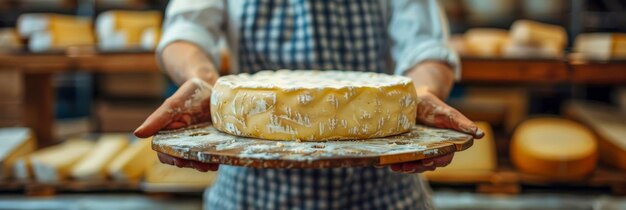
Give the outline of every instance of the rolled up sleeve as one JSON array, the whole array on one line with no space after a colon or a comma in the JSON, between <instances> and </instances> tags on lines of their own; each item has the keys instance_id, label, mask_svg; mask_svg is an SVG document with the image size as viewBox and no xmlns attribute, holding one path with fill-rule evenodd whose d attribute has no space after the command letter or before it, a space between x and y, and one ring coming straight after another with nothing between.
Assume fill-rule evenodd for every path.
<instances>
[{"instance_id":1,"label":"rolled up sleeve","mask_svg":"<svg viewBox=\"0 0 626 210\"><path fill-rule=\"evenodd\" d=\"M157 47L157 52L160 56L165 47L173 42L180 41L185 41L196 45L202 49L209 56L216 66L220 66L219 59L220 54L219 43L224 37L225 31L225 4L224 0L171 0L167 8L163 28L164 28L162 37Z\"/></svg>"},{"instance_id":2,"label":"rolled up sleeve","mask_svg":"<svg viewBox=\"0 0 626 210\"><path fill-rule=\"evenodd\" d=\"M395 73L401 76L416 65L424 61L433 60L445 62L452 66L455 74L455 79L460 79L461 72L460 65L460 59L454 50L449 46L448 42L449 32L447 20L444 13L436 0L392 0L390 6L390 17L388 29L391 41L392 41L391 52L392 57L395 63Z\"/></svg>"}]
</instances>

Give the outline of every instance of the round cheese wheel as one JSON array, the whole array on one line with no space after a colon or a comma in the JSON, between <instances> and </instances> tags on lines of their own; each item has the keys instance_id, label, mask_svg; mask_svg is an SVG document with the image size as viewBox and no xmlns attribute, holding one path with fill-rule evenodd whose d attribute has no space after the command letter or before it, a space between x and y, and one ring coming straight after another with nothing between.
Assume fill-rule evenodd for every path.
<instances>
[{"instance_id":1,"label":"round cheese wheel","mask_svg":"<svg viewBox=\"0 0 626 210\"><path fill-rule=\"evenodd\" d=\"M234 135L276 140L296 140L313 141L363 139L390 136L409 131L416 121L416 92L411 80L406 77L381 74L343 71L330 71L281 70L277 71L264 71L253 74L240 74L221 77L215 84L211 97L211 113L213 125L219 130Z\"/></svg>"},{"instance_id":2,"label":"round cheese wheel","mask_svg":"<svg viewBox=\"0 0 626 210\"><path fill-rule=\"evenodd\" d=\"M597 142L592 132L587 128L575 122L569 120L557 118L538 118L528 120L519 125L514 134L511 144L511 160L519 170L525 173L538 175L561 180L575 180L583 178L594 170L598 156L597 149Z\"/></svg>"}]
</instances>

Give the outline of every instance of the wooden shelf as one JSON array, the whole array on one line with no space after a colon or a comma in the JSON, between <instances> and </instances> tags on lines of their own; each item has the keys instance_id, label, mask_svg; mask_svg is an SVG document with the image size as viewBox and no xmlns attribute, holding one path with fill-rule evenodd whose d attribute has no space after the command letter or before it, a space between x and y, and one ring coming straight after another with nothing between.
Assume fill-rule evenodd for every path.
<instances>
[{"instance_id":1,"label":"wooden shelf","mask_svg":"<svg viewBox=\"0 0 626 210\"><path fill-rule=\"evenodd\" d=\"M592 61L571 61L570 64L571 71L570 81L575 84L626 84L626 60L620 60L618 61L610 61L606 62Z\"/></svg>"},{"instance_id":2,"label":"wooden shelf","mask_svg":"<svg viewBox=\"0 0 626 210\"><path fill-rule=\"evenodd\" d=\"M481 58L462 58L462 78L461 82L466 83L554 83L560 83L567 82L568 78L568 73L567 62L555 59L503 59Z\"/></svg>"}]
</instances>

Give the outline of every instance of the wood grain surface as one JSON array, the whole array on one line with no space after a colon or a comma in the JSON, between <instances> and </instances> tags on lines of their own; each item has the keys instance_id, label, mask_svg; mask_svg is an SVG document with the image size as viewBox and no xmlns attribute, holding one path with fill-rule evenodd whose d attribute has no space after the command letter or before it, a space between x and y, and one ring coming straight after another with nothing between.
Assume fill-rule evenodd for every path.
<instances>
[{"instance_id":1,"label":"wood grain surface","mask_svg":"<svg viewBox=\"0 0 626 210\"><path fill-rule=\"evenodd\" d=\"M325 168L348 167L362 167L382 165L414 161L430 157L438 156L464 150L470 147L473 143L473 138L468 135L449 130L432 128L416 125L410 132L390 137L362 140L313 142L303 141L280 141L249 138L235 136L224 133L217 130L209 124L202 124L177 130L161 132L154 137L152 143L152 148L156 151L180 158L208 163L217 163L229 165L263 168Z\"/></svg>"}]
</instances>

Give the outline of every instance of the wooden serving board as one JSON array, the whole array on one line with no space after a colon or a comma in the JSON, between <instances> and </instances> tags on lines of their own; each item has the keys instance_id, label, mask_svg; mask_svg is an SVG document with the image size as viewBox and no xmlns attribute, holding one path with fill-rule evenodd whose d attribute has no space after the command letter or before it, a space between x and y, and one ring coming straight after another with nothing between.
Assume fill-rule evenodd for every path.
<instances>
[{"instance_id":1,"label":"wooden serving board","mask_svg":"<svg viewBox=\"0 0 626 210\"><path fill-rule=\"evenodd\" d=\"M414 161L464 150L470 147L473 143L473 138L469 135L445 129L438 129L415 125L410 132L390 137L362 140L334 141L319 142L266 140L234 136L219 131L209 124L203 124L176 130L159 132L152 140L152 148L156 151L180 158L208 163L217 163L229 165L263 168L327 168L379 166Z\"/></svg>"}]
</instances>

